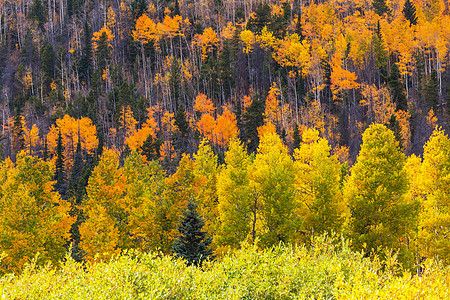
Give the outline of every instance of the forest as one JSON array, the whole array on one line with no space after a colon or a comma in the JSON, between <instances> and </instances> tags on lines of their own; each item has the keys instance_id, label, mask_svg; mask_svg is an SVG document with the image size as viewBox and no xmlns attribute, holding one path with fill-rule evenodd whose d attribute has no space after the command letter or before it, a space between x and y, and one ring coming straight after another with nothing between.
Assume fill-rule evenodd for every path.
<instances>
[{"instance_id":1,"label":"forest","mask_svg":"<svg viewBox=\"0 0 450 300\"><path fill-rule=\"evenodd\" d=\"M78 262L91 263L115 259L130 248L143 253L158 251L169 256L178 233L178 225L189 202L195 202L218 261L247 244L266 249L283 243L311 246L316 236L338 234L352 241L347 248L374 258L387 259L394 254L405 270L416 270L425 260L438 259L444 266L450 262L450 141L448 136L450 105L450 18L447 0L304 1L300 0L147 0L99 1L59 0L0 0L0 98L2 129L0 136L0 252L0 274L19 273L31 262L44 267L48 261L58 266L67 256Z\"/></svg>"}]
</instances>

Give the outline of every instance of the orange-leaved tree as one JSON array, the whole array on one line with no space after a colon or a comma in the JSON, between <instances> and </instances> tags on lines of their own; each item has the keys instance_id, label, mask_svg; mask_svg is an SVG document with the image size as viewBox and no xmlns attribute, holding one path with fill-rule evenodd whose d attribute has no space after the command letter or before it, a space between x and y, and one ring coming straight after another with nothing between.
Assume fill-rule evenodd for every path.
<instances>
[{"instance_id":1,"label":"orange-leaved tree","mask_svg":"<svg viewBox=\"0 0 450 300\"><path fill-rule=\"evenodd\" d=\"M54 157L56 160L56 149L58 141L58 136L60 131L62 138L62 143L64 148L65 166L66 169L70 169L72 165L78 140L80 139L82 151L88 154L94 154L94 151L97 149L98 145L97 131L95 126L89 118L84 117L80 119L76 119L66 114L62 119L57 119L55 124L51 125L47 138L48 148L50 153L55 153Z\"/></svg>"}]
</instances>

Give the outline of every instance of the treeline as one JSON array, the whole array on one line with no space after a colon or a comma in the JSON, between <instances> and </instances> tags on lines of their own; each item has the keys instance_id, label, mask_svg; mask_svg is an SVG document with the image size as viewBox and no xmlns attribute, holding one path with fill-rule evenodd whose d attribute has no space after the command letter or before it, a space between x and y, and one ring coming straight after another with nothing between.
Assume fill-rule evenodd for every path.
<instances>
[{"instance_id":1,"label":"treeline","mask_svg":"<svg viewBox=\"0 0 450 300\"><path fill-rule=\"evenodd\" d=\"M408 268L420 265L424 258L438 258L447 264L449 260L448 220L450 181L450 140L441 129L436 129L425 146L423 159L413 155L408 157L403 153L393 132L381 124L373 124L364 132L361 150L355 164L349 169L348 163L333 152L329 142L315 129L306 129L292 155L276 131L276 127L269 122L258 129L260 141L256 154L249 154L238 138L231 139L222 164L208 141L203 139L194 155L183 155L175 172L168 175L157 159L151 160L133 149L126 158L115 149L105 149L96 160L88 180L72 171L66 200L52 187L58 188L58 173L53 178L53 170L60 168L57 157L52 161L30 156L23 151L19 153L15 164L8 158L0 164L1 181L0 190L1 231L0 248L4 256L1 262L2 272L18 272L25 263L39 253L35 262L40 265L49 260L56 264L69 252L76 260L95 261L108 259L126 249L136 249L146 252L158 249L164 253L170 253L177 234L177 225L188 202L195 202L198 211L205 221L204 229L212 239L212 247L218 254L239 248L245 242L263 247L275 245L280 242L309 243L311 236L334 232L343 234L352 239L352 249L381 257L390 251L398 252L399 260ZM80 170L86 162L84 158L76 158L72 170Z\"/></svg>"},{"instance_id":2,"label":"treeline","mask_svg":"<svg viewBox=\"0 0 450 300\"><path fill-rule=\"evenodd\" d=\"M227 111L236 115L241 138L252 153L256 150L255 127L249 123L259 120L267 107L266 98L271 97L278 103L273 122L289 146L293 144L295 127L316 127L334 148L348 147L351 159L355 159L360 148L362 132L373 122L400 126L403 146L407 155L420 154L435 125L427 126L431 119L446 130L448 125L450 21L448 3L440 0L432 1L306 1L156 0L125 0L121 2L65 0L56 1L28 0L8 0L0 2L0 69L2 136L3 157L13 156L18 152L11 119L24 116L29 131L33 123L40 130L39 141L42 151L50 126L67 114L75 119L90 118L96 127L105 146L123 151L126 137L121 129L123 114L129 104L138 129L146 125L146 108L156 106L174 116L182 108L195 123L200 119L194 106L194 98L203 93L217 109L208 112L216 120ZM193 153L198 143L194 132L180 141L185 152ZM242 114L247 103L254 103L246 118ZM167 137L157 135L152 142L160 139L172 143ZM210 117L208 122L210 130L213 122Z\"/></svg>"}]
</instances>

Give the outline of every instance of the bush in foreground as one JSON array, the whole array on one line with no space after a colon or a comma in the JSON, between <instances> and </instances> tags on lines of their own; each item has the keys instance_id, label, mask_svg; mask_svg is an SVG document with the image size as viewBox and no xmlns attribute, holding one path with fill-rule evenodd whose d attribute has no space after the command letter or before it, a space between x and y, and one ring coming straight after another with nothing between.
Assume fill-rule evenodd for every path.
<instances>
[{"instance_id":1,"label":"bush in foreground","mask_svg":"<svg viewBox=\"0 0 450 300\"><path fill-rule=\"evenodd\" d=\"M69 259L58 270L49 266L39 269L31 265L19 276L9 275L2 278L0 282L4 298L9 299L303 299L307 298L324 299L396 299L401 296L407 299L418 298L423 299L450 298L450 269L433 262L427 264L421 277L400 270L394 256L384 262L377 259L370 259L350 250L346 241L325 237L317 237L309 250L302 246L281 245L270 249L260 250L256 247L247 245L215 262L205 262L202 268L186 265L182 260L154 253L146 254L127 252L107 262L94 263L84 266Z\"/></svg>"}]
</instances>

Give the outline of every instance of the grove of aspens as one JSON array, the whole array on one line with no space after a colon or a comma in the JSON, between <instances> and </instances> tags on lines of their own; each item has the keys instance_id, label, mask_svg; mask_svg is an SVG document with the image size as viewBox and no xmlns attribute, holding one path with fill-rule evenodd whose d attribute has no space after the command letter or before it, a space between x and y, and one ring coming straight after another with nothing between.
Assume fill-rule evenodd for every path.
<instances>
[{"instance_id":1,"label":"grove of aspens","mask_svg":"<svg viewBox=\"0 0 450 300\"><path fill-rule=\"evenodd\" d=\"M450 6L445 0L0 0L0 294L6 299L450 299Z\"/></svg>"}]
</instances>

